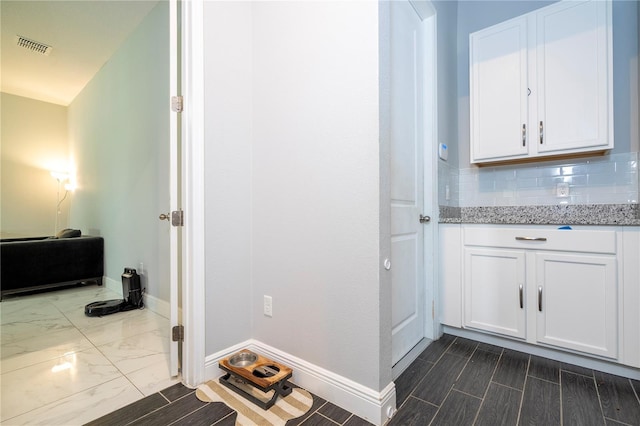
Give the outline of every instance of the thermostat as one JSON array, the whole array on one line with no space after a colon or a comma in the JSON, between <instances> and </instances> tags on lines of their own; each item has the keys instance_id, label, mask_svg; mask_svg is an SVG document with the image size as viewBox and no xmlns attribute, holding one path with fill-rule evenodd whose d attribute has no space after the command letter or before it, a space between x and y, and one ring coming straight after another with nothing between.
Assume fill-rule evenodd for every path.
<instances>
[{"instance_id":1,"label":"thermostat","mask_svg":"<svg viewBox=\"0 0 640 426\"><path fill-rule=\"evenodd\" d=\"M442 143L440 143L438 148L438 152L439 158L445 161L447 161L448 157L448 148L446 144Z\"/></svg>"}]
</instances>

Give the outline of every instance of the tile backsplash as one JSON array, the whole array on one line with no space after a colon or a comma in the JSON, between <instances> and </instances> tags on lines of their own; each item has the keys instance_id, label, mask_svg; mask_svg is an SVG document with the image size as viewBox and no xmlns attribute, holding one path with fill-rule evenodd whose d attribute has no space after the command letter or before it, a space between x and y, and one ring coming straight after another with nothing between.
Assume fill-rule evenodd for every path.
<instances>
[{"instance_id":1,"label":"tile backsplash","mask_svg":"<svg viewBox=\"0 0 640 426\"><path fill-rule=\"evenodd\" d=\"M439 162L438 177L438 191L440 205L454 207L548 205L567 204L637 204L639 200L639 152L626 153L569 160L548 161L528 164L458 169L443 161ZM569 197L557 197L557 183L568 183Z\"/></svg>"}]
</instances>

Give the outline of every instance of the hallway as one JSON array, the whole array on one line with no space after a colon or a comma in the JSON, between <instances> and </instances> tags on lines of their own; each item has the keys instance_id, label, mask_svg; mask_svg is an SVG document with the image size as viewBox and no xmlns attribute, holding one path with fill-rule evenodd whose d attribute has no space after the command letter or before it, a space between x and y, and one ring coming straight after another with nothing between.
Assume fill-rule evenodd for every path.
<instances>
[{"instance_id":1,"label":"hallway","mask_svg":"<svg viewBox=\"0 0 640 426\"><path fill-rule=\"evenodd\" d=\"M86 317L83 306L93 301L117 299L123 296L106 288L92 285L70 288L50 292L5 298L0 304L1 333L1 389L1 423L8 425L33 424L82 424L136 401L178 382L176 378L170 379L168 366L169 320L147 309L118 313L103 317Z\"/></svg>"}]
</instances>

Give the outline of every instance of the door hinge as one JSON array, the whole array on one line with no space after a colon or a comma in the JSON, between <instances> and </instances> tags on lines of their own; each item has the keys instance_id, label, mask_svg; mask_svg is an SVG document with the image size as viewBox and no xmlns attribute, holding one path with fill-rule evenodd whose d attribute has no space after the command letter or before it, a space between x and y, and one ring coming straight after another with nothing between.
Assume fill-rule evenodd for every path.
<instances>
[{"instance_id":1,"label":"door hinge","mask_svg":"<svg viewBox=\"0 0 640 426\"><path fill-rule=\"evenodd\" d=\"M180 325L172 327L172 341L177 342L183 342L184 340L184 326Z\"/></svg>"},{"instance_id":2,"label":"door hinge","mask_svg":"<svg viewBox=\"0 0 640 426\"><path fill-rule=\"evenodd\" d=\"M435 320L435 302L436 301L432 300L432 320Z\"/></svg>"},{"instance_id":3,"label":"door hinge","mask_svg":"<svg viewBox=\"0 0 640 426\"><path fill-rule=\"evenodd\" d=\"M177 112L183 112L183 97L181 96L172 96L171 99L171 107L172 111Z\"/></svg>"},{"instance_id":4,"label":"door hinge","mask_svg":"<svg viewBox=\"0 0 640 426\"><path fill-rule=\"evenodd\" d=\"M176 211L172 211L171 214L171 224L176 227L180 226L184 226L184 217L183 210L178 210Z\"/></svg>"}]
</instances>

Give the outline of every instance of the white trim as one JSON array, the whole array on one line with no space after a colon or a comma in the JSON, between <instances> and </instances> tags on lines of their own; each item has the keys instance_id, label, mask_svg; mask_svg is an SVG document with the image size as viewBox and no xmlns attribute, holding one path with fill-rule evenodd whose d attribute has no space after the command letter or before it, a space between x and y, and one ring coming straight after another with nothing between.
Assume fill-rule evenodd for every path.
<instances>
[{"instance_id":1,"label":"white trim","mask_svg":"<svg viewBox=\"0 0 640 426\"><path fill-rule=\"evenodd\" d=\"M436 11L431 2L432 1L416 0L409 0L409 2L414 9L416 13L423 21L435 15Z\"/></svg>"},{"instance_id":2,"label":"white trim","mask_svg":"<svg viewBox=\"0 0 640 426\"><path fill-rule=\"evenodd\" d=\"M169 319L170 315L170 306L169 302L148 294L143 295L144 306L148 309L165 318Z\"/></svg>"},{"instance_id":3,"label":"white trim","mask_svg":"<svg viewBox=\"0 0 640 426\"><path fill-rule=\"evenodd\" d=\"M167 112L170 125L169 144L169 211L177 211L181 209L180 194L181 179L179 163L180 159L179 150L179 113L172 111L171 107L167 104ZM180 266L180 246L179 237L181 229L170 225L169 238L170 245L169 256L169 280L170 292L167 317L170 322L169 326L172 329L182 323L179 314ZM178 8L181 7L177 0L169 0L169 29L170 58L169 71L169 92L170 96L178 96L179 58ZM169 368L171 377L178 376L180 367L179 350L180 342L169 341Z\"/></svg>"},{"instance_id":4,"label":"white trim","mask_svg":"<svg viewBox=\"0 0 640 426\"><path fill-rule=\"evenodd\" d=\"M103 286L104 286L109 290L117 293L123 297L122 293L123 287L122 288L122 283L115 280L111 278L105 276L104 278L103 276Z\"/></svg>"},{"instance_id":5,"label":"white trim","mask_svg":"<svg viewBox=\"0 0 640 426\"><path fill-rule=\"evenodd\" d=\"M206 357L206 376L208 380L216 378L224 373L218 366L218 361L237 351L246 348L292 368L293 372L291 382L306 389L316 395L376 425L384 425L389 419L388 414L395 414L396 400L395 384L391 382L382 390L378 392L337 374L256 340L251 339Z\"/></svg>"},{"instance_id":6,"label":"white trim","mask_svg":"<svg viewBox=\"0 0 640 426\"><path fill-rule=\"evenodd\" d=\"M423 243L425 283L432 285L425 289L425 337L434 340L438 338L439 325L437 320L438 316L436 309L439 304L438 294L439 236L438 228L439 218L438 191L438 141L437 54L437 15L431 1L424 1L423 13L428 13L422 22L425 40L425 49L424 53L425 65L424 96L425 116L425 129L431 129L430 135L425 133L423 152L424 159L423 188L424 194L423 201L424 205L423 211L431 217L430 223L425 226Z\"/></svg>"},{"instance_id":7,"label":"white trim","mask_svg":"<svg viewBox=\"0 0 640 426\"><path fill-rule=\"evenodd\" d=\"M191 0L183 3L183 56L182 69L184 97L183 128L183 195L184 217L182 261L182 300L184 335L182 366L182 378L185 385L194 387L204 382L205 376L205 325L204 292L205 286L204 199L204 26L204 0Z\"/></svg>"},{"instance_id":8,"label":"white trim","mask_svg":"<svg viewBox=\"0 0 640 426\"><path fill-rule=\"evenodd\" d=\"M392 371L392 375L394 381L404 372L433 341L432 339L424 338L415 346L400 360L393 366Z\"/></svg>"},{"instance_id":9,"label":"white trim","mask_svg":"<svg viewBox=\"0 0 640 426\"><path fill-rule=\"evenodd\" d=\"M205 380L210 380L218 377L225 372L218 368L218 362L222 359L227 357L234 353L246 348L253 344L253 340L248 340L224 349L213 354L207 355L205 358Z\"/></svg>"},{"instance_id":10,"label":"white trim","mask_svg":"<svg viewBox=\"0 0 640 426\"><path fill-rule=\"evenodd\" d=\"M166 301L158 298L147 293L143 293L144 307L152 311L165 318L169 318L170 312L170 304ZM122 292L122 283L108 277L103 277L103 284L107 289L116 293L123 297Z\"/></svg>"},{"instance_id":11,"label":"white trim","mask_svg":"<svg viewBox=\"0 0 640 426\"><path fill-rule=\"evenodd\" d=\"M633 379L640 380L640 370L635 368L589 357L545 347L526 343L470 330L451 327L445 325L443 328L445 333L514 350L562 362Z\"/></svg>"}]
</instances>

